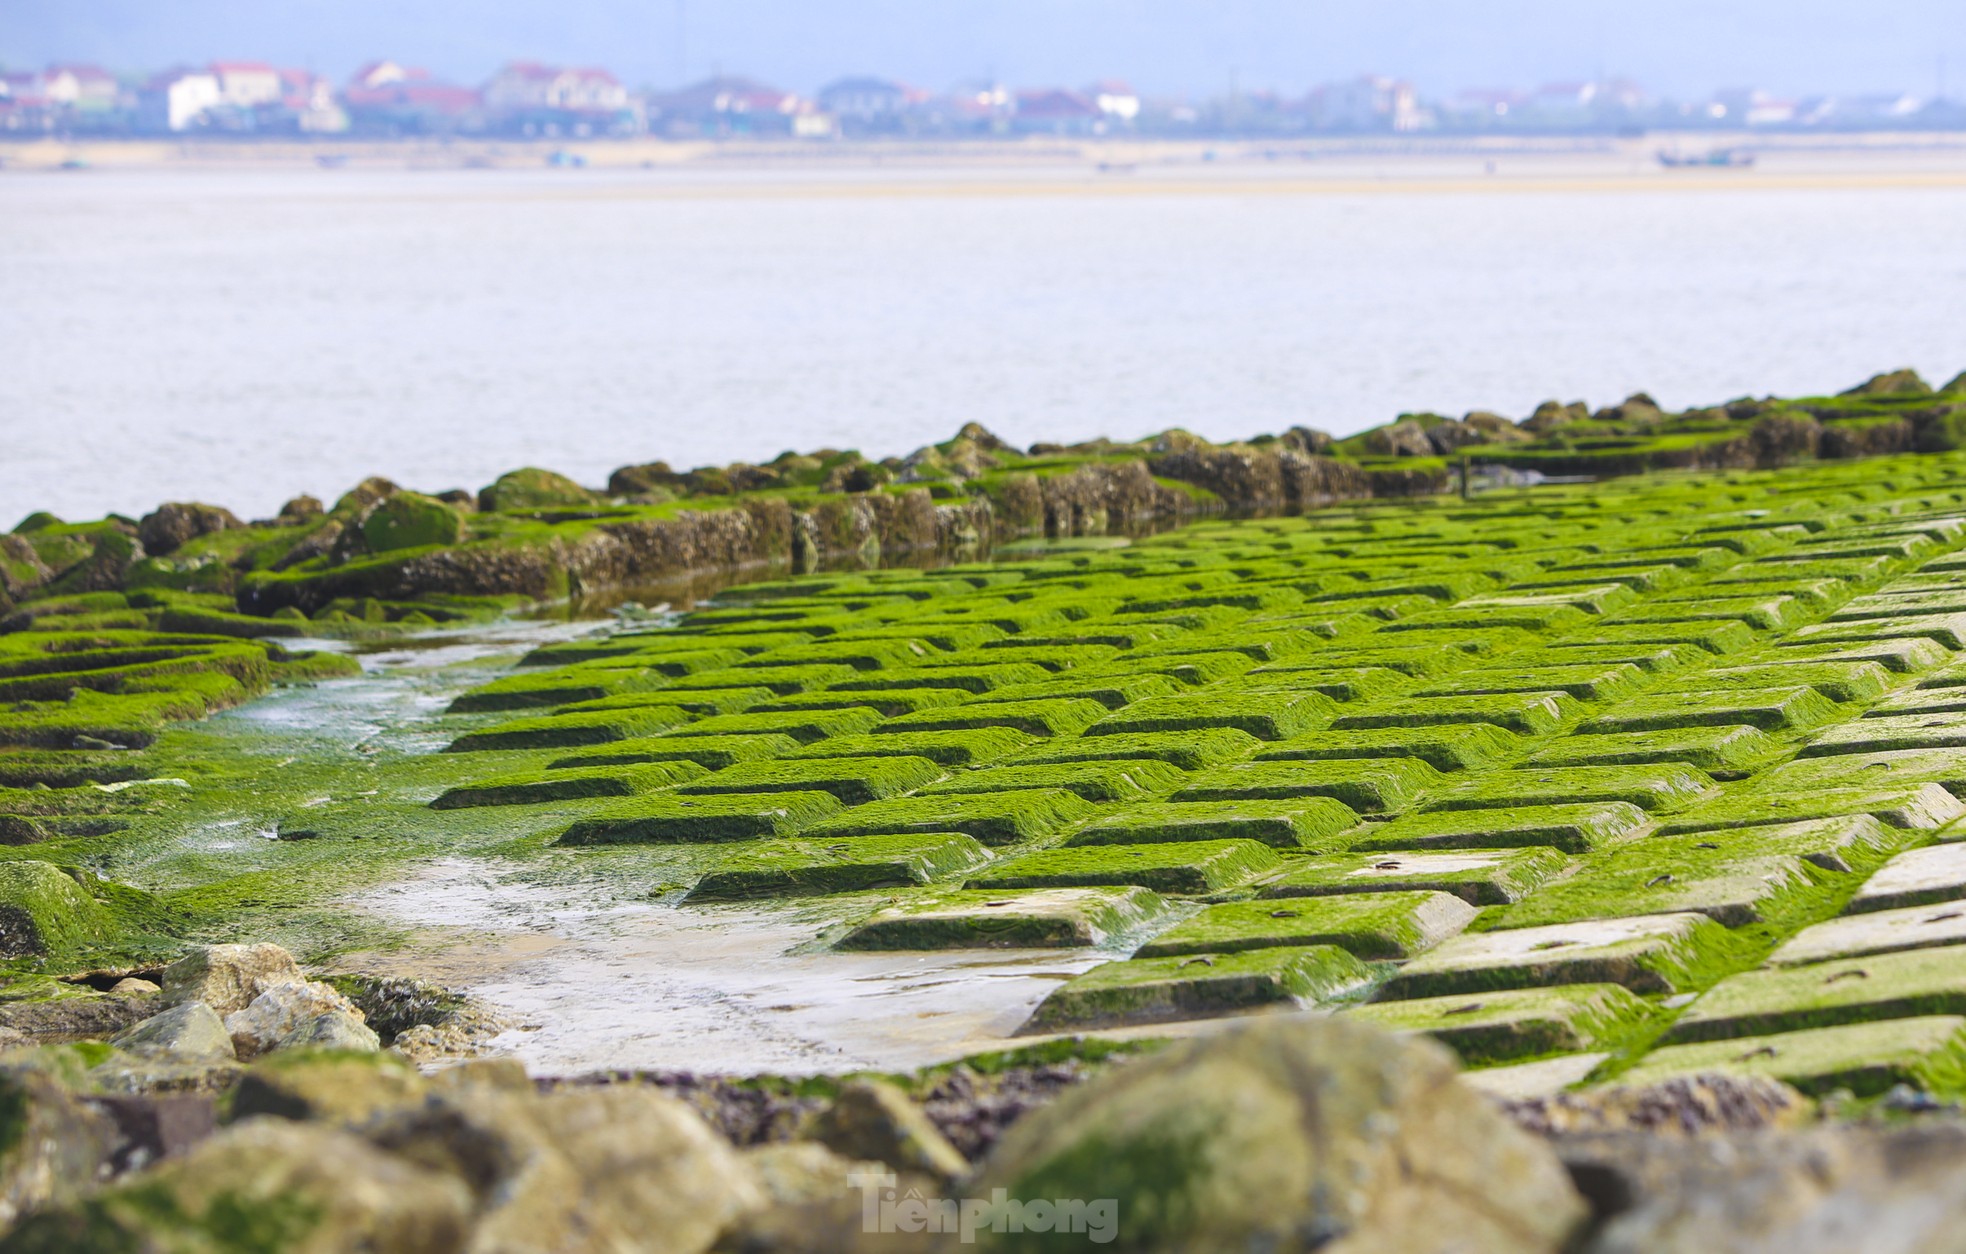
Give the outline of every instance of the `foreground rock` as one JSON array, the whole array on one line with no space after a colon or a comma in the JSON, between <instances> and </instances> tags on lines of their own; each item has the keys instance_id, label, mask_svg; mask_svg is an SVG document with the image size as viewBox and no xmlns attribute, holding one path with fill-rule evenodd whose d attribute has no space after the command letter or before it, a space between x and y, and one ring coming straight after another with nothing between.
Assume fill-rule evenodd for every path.
<instances>
[{"instance_id":1,"label":"foreground rock","mask_svg":"<svg viewBox=\"0 0 1966 1254\"><path fill-rule=\"evenodd\" d=\"M1127 1248L1319 1250L1334 1254L1434 1250L1530 1252L1560 1250L1585 1221L1587 1210L1554 1154L1458 1080L1452 1055L1430 1042L1402 1041L1337 1020L1306 1023L1274 1020L1171 1047L1093 1079L1011 1127L969 1190L984 1197L997 1187L1023 1199L1115 1199Z\"/></svg>"}]
</instances>

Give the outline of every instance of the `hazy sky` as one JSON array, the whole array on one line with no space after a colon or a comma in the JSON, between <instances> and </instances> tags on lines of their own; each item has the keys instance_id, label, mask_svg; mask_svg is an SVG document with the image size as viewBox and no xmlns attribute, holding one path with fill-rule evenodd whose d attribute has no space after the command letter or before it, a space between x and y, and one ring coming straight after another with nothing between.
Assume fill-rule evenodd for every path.
<instances>
[{"instance_id":1,"label":"hazy sky","mask_svg":"<svg viewBox=\"0 0 1966 1254\"><path fill-rule=\"evenodd\" d=\"M1668 94L1692 95L1727 86L1759 85L1780 91L1932 90L1942 58L1950 57L1954 95L1966 90L1966 0L1403 0L596 0L0 0L0 62L15 66L72 58L128 70L223 57L270 59L340 76L368 58L387 54L472 82L509 57L606 64L636 85L667 84L720 67L807 91L844 72L873 71L935 88L989 73L1020 86L1123 76L1145 91L1173 94L1213 94L1231 83L1298 91L1320 81L1376 70L1412 78L1428 91L1624 74Z\"/></svg>"}]
</instances>

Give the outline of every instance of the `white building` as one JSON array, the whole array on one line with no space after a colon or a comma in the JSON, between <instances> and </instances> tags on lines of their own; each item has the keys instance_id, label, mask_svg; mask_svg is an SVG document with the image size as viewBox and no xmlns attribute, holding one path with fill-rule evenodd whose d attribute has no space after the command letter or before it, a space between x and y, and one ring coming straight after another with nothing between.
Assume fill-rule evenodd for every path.
<instances>
[{"instance_id":1,"label":"white building","mask_svg":"<svg viewBox=\"0 0 1966 1254\"><path fill-rule=\"evenodd\" d=\"M1316 110L1323 126L1345 130L1391 130L1401 132L1420 130L1429 124L1429 116L1420 108L1415 90L1410 83L1379 75L1368 75L1349 81L1327 85L1319 89Z\"/></svg>"},{"instance_id":2,"label":"white building","mask_svg":"<svg viewBox=\"0 0 1966 1254\"><path fill-rule=\"evenodd\" d=\"M1128 84L1116 81L1105 81L1094 84L1086 93L1103 116L1116 121L1129 123L1138 119L1142 105L1140 97Z\"/></svg>"},{"instance_id":3,"label":"white building","mask_svg":"<svg viewBox=\"0 0 1966 1254\"><path fill-rule=\"evenodd\" d=\"M211 63L209 71L217 80L223 103L243 109L280 101L284 95L281 73L270 65L259 62L220 61Z\"/></svg>"},{"instance_id":4,"label":"white building","mask_svg":"<svg viewBox=\"0 0 1966 1254\"><path fill-rule=\"evenodd\" d=\"M226 103L218 76L205 70L181 70L166 73L153 80L143 94L146 113L153 119L152 124L174 132L185 131L197 125L209 111Z\"/></svg>"},{"instance_id":5,"label":"white building","mask_svg":"<svg viewBox=\"0 0 1966 1254\"><path fill-rule=\"evenodd\" d=\"M626 108L630 102L627 90L609 71L599 68L559 68L532 62L513 62L501 69L484 88L485 104L495 109L555 109L579 111L606 111Z\"/></svg>"}]
</instances>

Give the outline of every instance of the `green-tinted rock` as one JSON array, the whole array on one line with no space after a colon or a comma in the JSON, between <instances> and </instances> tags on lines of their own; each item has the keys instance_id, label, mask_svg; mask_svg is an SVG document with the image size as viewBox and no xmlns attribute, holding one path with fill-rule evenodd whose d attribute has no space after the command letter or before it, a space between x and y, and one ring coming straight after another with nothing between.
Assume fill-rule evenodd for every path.
<instances>
[{"instance_id":1,"label":"green-tinted rock","mask_svg":"<svg viewBox=\"0 0 1966 1254\"><path fill-rule=\"evenodd\" d=\"M458 544L465 535L465 519L460 513L442 501L410 491L400 491L376 506L361 523L362 539L371 552L380 554L431 546L450 546Z\"/></svg>"},{"instance_id":2,"label":"green-tinted rock","mask_svg":"<svg viewBox=\"0 0 1966 1254\"><path fill-rule=\"evenodd\" d=\"M599 497L565 476L540 468L523 468L503 475L479 493L479 508L484 511L522 511L561 508L589 508L599 503Z\"/></svg>"},{"instance_id":3,"label":"green-tinted rock","mask_svg":"<svg viewBox=\"0 0 1966 1254\"><path fill-rule=\"evenodd\" d=\"M113 939L117 930L112 916L69 872L42 860L0 861L0 958L62 958Z\"/></svg>"}]
</instances>

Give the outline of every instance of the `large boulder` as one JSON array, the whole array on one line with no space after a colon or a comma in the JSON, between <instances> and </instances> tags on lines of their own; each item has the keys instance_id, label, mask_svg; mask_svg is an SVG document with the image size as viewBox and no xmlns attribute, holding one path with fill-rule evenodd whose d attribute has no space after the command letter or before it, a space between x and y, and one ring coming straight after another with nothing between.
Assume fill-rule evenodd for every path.
<instances>
[{"instance_id":1,"label":"large boulder","mask_svg":"<svg viewBox=\"0 0 1966 1254\"><path fill-rule=\"evenodd\" d=\"M464 516L450 506L432 497L409 491L399 491L369 509L360 522L360 536L368 552L381 554L437 545L446 546L455 545L463 539L466 525Z\"/></svg>"},{"instance_id":2,"label":"large boulder","mask_svg":"<svg viewBox=\"0 0 1966 1254\"><path fill-rule=\"evenodd\" d=\"M650 463L619 467L610 474L607 493L614 496L630 497L648 494L670 494L683 484L684 476L678 473L666 461L655 461Z\"/></svg>"},{"instance_id":3,"label":"large boulder","mask_svg":"<svg viewBox=\"0 0 1966 1254\"><path fill-rule=\"evenodd\" d=\"M449 1164L473 1177L483 1204L472 1248L486 1250L626 1250L656 1248L680 1254L706 1250L728 1225L766 1204L755 1174L734 1149L682 1103L650 1088L627 1086L573 1088L543 1095L465 1084L373 1123L366 1133L376 1143L413 1161Z\"/></svg>"},{"instance_id":4,"label":"large boulder","mask_svg":"<svg viewBox=\"0 0 1966 1254\"><path fill-rule=\"evenodd\" d=\"M1531 416L1520 424L1523 429L1541 434L1579 422L1588 421L1591 415L1588 406L1582 402L1573 402L1567 405L1550 399L1538 405Z\"/></svg>"},{"instance_id":5,"label":"large boulder","mask_svg":"<svg viewBox=\"0 0 1966 1254\"><path fill-rule=\"evenodd\" d=\"M834 1103L815 1120L811 1138L852 1160L883 1162L902 1172L918 1173L942 1180L953 1180L968 1173L969 1164L913 1101L895 1085L882 1080L855 1080L847 1083Z\"/></svg>"},{"instance_id":6,"label":"large boulder","mask_svg":"<svg viewBox=\"0 0 1966 1254\"><path fill-rule=\"evenodd\" d=\"M223 1019L206 1003L193 1001L174 1006L137 1024L114 1037L111 1042L118 1049L134 1055L193 1063L222 1063L236 1060L235 1047Z\"/></svg>"},{"instance_id":7,"label":"large boulder","mask_svg":"<svg viewBox=\"0 0 1966 1254\"><path fill-rule=\"evenodd\" d=\"M1966 371L1962 371L1946 383L1939 391L1948 395L1966 395Z\"/></svg>"},{"instance_id":8,"label":"large boulder","mask_svg":"<svg viewBox=\"0 0 1966 1254\"><path fill-rule=\"evenodd\" d=\"M1552 1150L1509 1122L1490 1101L1458 1081L1452 1054L1430 1041L1400 1039L1358 1023L1276 1018L1239 1025L1217 1035L1174 1045L1096 1077L1010 1127L968 1189L969 1195L1055 1202L1045 1209L1056 1217L1083 1203L1079 1227L1111 1218L1127 1249L1320 1251L1324 1254L1397 1254L1410 1251L1516 1254L1561 1250L1585 1221L1588 1211Z\"/></svg>"},{"instance_id":9,"label":"large boulder","mask_svg":"<svg viewBox=\"0 0 1966 1254\"><path fill-rule=\"evenodd\" d=\"M1443 455L1449 455L1464 447L1487 443L1489 438L1486 433L1459 420L1446 419L1427 429L1425 434L1433 452Z\"/></svg>"},{"instance_id":10,"label":"large boulder","mask_svg":"<svg viewBox=\"0 0 1966 1254\"><path fill-rule=\"evenodd\" d=\"M200 1000L222 1016L244 1010L265 991L277 985L307 980L291 953L276 944L265 943L252 945L224 944L200 946L165 969L162 982L163 1001L170 1005Z\"/></svg>"},{"instance_id":11,"label":"large boulder","mask_svg":"<svg viewBox=\"0 0 1966 1254\"><path fill-rule=\"evenodd\" d=\"M273 1119L250 1119L218 1134L182 1155L76 1204L35 1214L6 1238L11 1254L70 1254L151 1251L279 1251L283 1254L337 1254L358 1249L366 1254L445 1254L465 1248L474 1198L463 1178L386 1153L346 1131Z\"/></svg>"},{"instance_id":12,"label":"large boulder","mask_svg":"<svg viewBox=\"0 0 1966 1254\"><path fill-rule=\"evenodd\" d=\"M334 1044L370 1051L380 1048L376 1034L362 1027L363 1036L353 1037L341 1029L339 1023L327 1025L327 1035L320 1035L319 1021L336 1015L361 1028L364 1016L348 999L326 983L298 980L274 984L260 992L247 1006L224 1017L225 1026L240 1057L249 1059L277 1048L316 1045L324 1047Z\"/></svg>"},{"instance_id":13,"label":"large boulder","mask_svg":"<svg viewBox=\"0 0 1966 1254\"><path fill-rule=\"evenodd\" d=\"M0 597L18 600L45 584L53 573L42 560L32 544L22 537L9 534L0 534Z\"/></svg>"},{"instance_id":14,"label":"large boulder","mask_svg":"<svg viewBox=\"0 0 1966 1254\"><path fill-rule=\"evenodd\" d=\"M373 476L364 480L337 499L331 512L338 515L352 516L357 515L400 491L400 487L388 478Z\"/></svg>"},{"instance_id":15,"label":"large boulder","mask_svg":"<svg viewBox=\"0 0 1966 1254\"><path fill-rule=\"evenodd\" d=\"M166 556L191 540L207 534L238 528L244 524L230 511L207 503L165 503L138 523L138 537L149 556Z\"/></svg>"},{"instance_id":16,"label":"large boulder","mask_svg":"<svg viewBox=\"0 0 1966 1254\"><path fill-rule=\"evenodd\" d=\"M6 1113L0 1127L0 1233L12 1225L23 1213L71 1201L93 1187L116 1147L116 1128L111 1119L72 1096L54 1076L36 1068L17 1067L0 1074L0 1110Z\"/></svg>"},{"instance_id":17,"label":"large boulder","mask_svg":"<svg viewBox=\"0 0 1966 1254\"><path fill-rule=\"evenodd\" d=\"M36 860L0 862L0 958L61 956L109 940L116 928L107 911L68 873L53 864Z\"/></svg>"},{"instance_id":18,"label":"large boulder","mask_svg":"<svg viewBox=\"0 0 1966 1254\"><path fill-rule=\"evenodd\" d=\"M359 1125L380 1114L420 1105L429 1085L415 1067L399 1057L385 1053L362 1054L343 1051L281 1051L259 1060L241 1077L231 1105L234 1118L262 1115L294 1120Z\"/></svg>"},{"instance_id":19,"label":"large boulder","mask_svg":"<svg viewBox=\"0 0 1966 1254\"><path fill-rule=\"evenodd\" d=\"M1421 457L1434 455L1435 450L1423 425L1412 418L1403 418L1393 423L1366 432L1364 443L1366 450L1376 456Z\"/></svg>"},{"instance_id":20,"label":"large boulder","mask_svg":"<svg viewBox=\"0 0 1966 1254\"><path fill-rule=\"evenodd\" d=\"M599 502L599 497L564 475L538 468L523 468L505 474L479 492L478 507L484 512L578 507L591 507Z\"/></svg>"},{"instance_id":21,"label":"large boulder","mask_svg":"<svg viewBox=\"0 0 1966 1254\"><path fill-rule=\"evenodd\" d=\"M1922 395L1931 393L1932 389L1914 369L1906 368L1874 375L1865 382L1838 394L1847 397L1887 396L1900 395Z\"/></svg>"}]
</instances>

